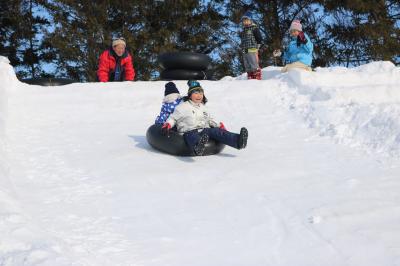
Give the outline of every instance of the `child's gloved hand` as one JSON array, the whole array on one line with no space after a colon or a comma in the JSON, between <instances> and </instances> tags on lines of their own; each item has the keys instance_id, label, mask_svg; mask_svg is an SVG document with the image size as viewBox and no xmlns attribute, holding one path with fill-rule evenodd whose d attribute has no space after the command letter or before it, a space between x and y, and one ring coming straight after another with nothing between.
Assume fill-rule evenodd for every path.
<instances>
[{"instance_id":1,"label":"child's gloved hand","mask_svg":"<svg viewBox=\"0 0 400 266\"><path fill-rule=\"evenodd\" d=\"M276 49L278 50L274 50L273 53L273 57L279 57L283 54L282 53L280 49Z\"/></svg>"},{"instance_id":2,"label":"child's gloved hand","mask_svg":"<svg viewBox=\"0 0 400 266\"><path fill-rule=\"evenodd\" d=\"M220 122L220 124L219 128L222 130L227 130L222 122Z\"/></svg>"},{"instance_id":3,"label":"child's gloved hand","mask_svg":"<svg viewBox=\"0 0 400 266\"><path fill-rule=\"evenodd\" d=\"M307 42L307 40L304 34L304 32L299 32L298 36L297 37L297 43L300 44L306 44Z\"/></svg>"},{"instance_id":4,"label":"child's gloved hand","mask_svg":"<svg viewBox=\"0 0 400 266\"><path fill-rule=\"evenodd\" d=\"M168 123L164 123L161 129L161 133L164 137L165 136L169 137L170 129L171 129L171 125Z\"/></svg>"}]
</instances>

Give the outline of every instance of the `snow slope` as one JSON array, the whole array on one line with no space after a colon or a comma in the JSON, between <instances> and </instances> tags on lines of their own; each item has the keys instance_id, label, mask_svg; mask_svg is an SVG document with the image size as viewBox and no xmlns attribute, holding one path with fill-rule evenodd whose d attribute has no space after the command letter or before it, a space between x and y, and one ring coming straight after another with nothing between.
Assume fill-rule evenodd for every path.
<instances>
[{"instance_id":1,"label":"snow slope","mask_svg":"<svg viewBox=\"0 0 400 266\"><path fill-rule=\"evenodd\" d=\"M377 62L353 69L336 68L320 69L312 73L295 71L281 75L279 68L269 67L263 70L265 81L246 81L244 76L236 78L227 77L220 81L201 81L209 101L209 109L231 130L236 132L245 125L250 131L248 149L239 151L227 147L219 156L185 158L173 157L153 150L145 141L145 133L159 111L164 82L141 82L73 84L59 87L30 86L18 82L6 60L0 62L2 139L0 189L0 265L273 265L400 265L400 218L399 105L400 71L389 62ZM183 94L186 90L185 81L176 83Z\"/></svg>"}]
</instances>

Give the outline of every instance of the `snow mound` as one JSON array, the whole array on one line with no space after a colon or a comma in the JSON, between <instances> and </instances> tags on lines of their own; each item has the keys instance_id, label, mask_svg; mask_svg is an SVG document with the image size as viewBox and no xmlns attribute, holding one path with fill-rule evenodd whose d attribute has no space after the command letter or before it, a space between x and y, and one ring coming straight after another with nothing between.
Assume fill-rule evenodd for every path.
<instances>
[{"instance_id":1,"label":"snow mound","mask_svg":"<svg viewBox=\"0 0 400 266\"><path fill-rule=\"evenodd\" d=\"M0 87L0 200L7 196L11 193L11 185L8 178L7 162L6 158L5 135L5 123L7 112L7 88L11 87L16 78L15 74L7 58L0 56L0 80L2 81L2 85Z\"/></svg>"},{"instance_id":2,"label":"snow mound","mask_svg":"<svg viewBox=\"0 0 400 266\"><path fill-rule=\"evenodd\" d=\"M14 89L20 83L16 77L15 73L7 58L0 56L0 78L1 82L0 87L0 236L0 265L71 265L69 261L60 254L60 248L58 243L53 239L46 237L43 232L39 227L35 227L31 219L25 215L23 208L18 201L11 181L9 177L9 172L7 158L6 134L7 112L7 97L8 91Z\"/></svg>"},{"instance_id":3,"label":"snow mound","mask_svg":"<svg viewBox=\"0 0 400 266\"><path fill-rule=\"evenodd\" d=\"M276 67L268 67L263 70L265 80L272 77L279 80L280 96L283 104L289 108L301 114L309 126L318 130L321 136L330 136L338 142L359 147L369 152L377 152L387 156L400 157L400 122L398 118L400 114L400 68L389 62L374 62L355 68L334 67L328 68L319 68L314 72L308 72L300 70L293 70L288 73L277 73Z\"/></svg>"}]
</instances>

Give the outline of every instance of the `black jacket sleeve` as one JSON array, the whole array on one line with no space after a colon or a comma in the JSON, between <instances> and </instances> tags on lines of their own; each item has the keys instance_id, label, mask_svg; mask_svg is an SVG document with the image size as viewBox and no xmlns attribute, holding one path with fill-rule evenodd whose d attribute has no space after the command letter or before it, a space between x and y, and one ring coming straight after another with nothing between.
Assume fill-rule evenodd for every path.
<instances>
[{"instance_id":1,"label":"black jacket sleeve","mask_svg":"<svg viewBox=\"0 0 400 266\"><path fill-rule=\"evenodd\" d=\"M253 30L253 34L256 40L257 44L262 44L263 42L261 33L259 29L258 28L254 28Z\"/></svg>"}]
</instances>

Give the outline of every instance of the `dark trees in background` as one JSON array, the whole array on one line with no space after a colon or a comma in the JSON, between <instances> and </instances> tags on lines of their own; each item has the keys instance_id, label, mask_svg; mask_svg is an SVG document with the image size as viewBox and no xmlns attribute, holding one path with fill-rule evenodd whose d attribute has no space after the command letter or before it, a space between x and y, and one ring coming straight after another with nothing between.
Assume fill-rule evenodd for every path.
<instances>
[{"instance_id":1,"label":"dark trees in background","mask_svg":"<svg viewBox=\"0 0 400 266\"><path fill-rule=\"evenodd\" d=\"M0 54L4 56L8 57L12 65L15 66L19 65L20 61L17 55L17 48L20 42L17 34L18 30L18 25L21 19L19 15L18 8L14 8L19 6L19 1L11 0L9 1L0 1Z\"/></svg>"},{"instance_id":2,"label":"dark trees in background","mask_svg":"<svg viewBox=\"0 0 400 266\"><path fill-rule=\"evenodd\" d=\"M47 59L48 63L53 63L56 67L55 74L82 81L95 81L96 77L97 61L100 54L105 47L104 43L110 42L112 29L110 28L110 24L108 12L110 8L110 1L101 0L101 1L82 0L78 1L64 0L50 1L45 5L48 11L53 20L53 28L48 30L46 33L44 41L51 55Z\"/></svg>"},{"instance_id":3,"label":"dark trees in background","mask_svg":"<svg viewBox=\"0 0 400 266\"><path fill-rule=\"evenodd\" d=\"M308 33L314 42L317 53L324 48L319 45L324 43L323 36L319 35L318 31L321 27L321 23L325 15L321 12L321 8L318 4L318 1L308 0L301 1L287 0L272 0L268 1L260 0L254 0L250 1L242 0L232 0L227 3L227 8L230 20L235 23L238 32L241 30L240 20L244 12L248 10L252 12L254 17L254 21L259 27L264 36L267 47L260 55L261 65L282 65L281 58L272 58L272 52L276 49L284 49L288 42L289 35L288 30L293 19L300 19L304 26L303 30ZM239 54L238 50L235 54ZM325 65L325 62L320 62Z\"/></svg>"},{"instance_id":4,"label":"dark trees in background","mask_svg":"<svg viewBox=\"0 0 400 266\"><path fill-rule=\"evenodd\" d=\"M8 57L13 66L17 67L17 72L20 77L38 77L44 75L41 65L45 58L45 53L42 46L44 30L50 25L49 21L43 16L39 14L42 6L42 1L26 0L18 1L12 0L10 1L1 1L0 6L0 54L5 55Z\"/></svg>"},{"instance_id":5,"label":"dark trees in background","mask_svg":"<svg viewBox=\"0 0 400 266\"><path fill-rule=\"evenodd\" d=\"M242 14L247 10L253 11L255 17L255 21L259 26L265 37L268 48L261 56L262 65L281 64L280 60L276 61L270 56L273 50L279 48L284 48L288 39L288 29L293 19L301 19L304 31L308 33L314 44L314 55L313 66L324 66L337 65L352 66L378 60L388 60L400 65L400 0L339 0L306 0L302 1L282 0L265 1L261 0L231 0L227 5L231 21L238 23Z\"/></svg>"},{"instance_id":6,"label":"dark trees in background","mask_svg":"<svg viewBox=\"0 0 400 266\"><path fill-rule=\"evenodd\" d=\"M136 62L135 67L137 71L139 79L149 79L155 77L159 68L157 62L157 56L161 53L169 51L189 51L210 54L227 42L221 37L220 33L225 27L226 22L224 16L220 12L220 1L210 1L205 4L195 0L167 0L165 1L130 1L115 9L114 22L115 20L114 29L120 29L123 36L128 36ZM121 24L126 26L121 28Z\"/></svg>"},{"instance_id":7,"label":"dark trees in background","mask_svg":"<svg viewBox=\"0 0 400 266\"><path fill-rule=\"evenodd\" d=\"M157 59L158 54L167 51L181 50L205 53L210 53L225 42L218 34L225 22L222 15L217 11L218 1L212 1L207 4L201 4L197 1L192 0L170 1L112 1L83 1L58 0L46 5L55 22L55 30L46 34L45 42L52 48L54 56L51 61L57 66L57 72L62 73L74 79L80 80L95 81L99 54L110 46L113 37L123 36L127 42L127 47L134 58L134 66L137 73L137 78L147 80L156 77L156 71L158 70Z\"/></svg>"},{"instance_id":8,"label":"dark trees in background","mask_svg":"<svg viewBox=\"0 0 400 266\"><path fill-rule=\"evenodd\" d=\"M44 1L24 0L20 2L20 16L23 18L19 25L18 33L20 37L20 42L19 51L22 61L20 65L21 69L20 73L23 76L34 78L42 76L43 72L41 64L46 58L46 52L43 46L43 39L42 35L46 28L50 26L49 20L42 15L39 15L43 8L42 4Z\"/></svg>"},{"instance_id":9,"label":"dark trees in background","mask_svg":"<svg viewBox=\"0 0 400 266\"><path fill-rule=\"evenodd\" d=\"M281 60L274 60L271 55L274 49L284 48L288 40L288 29L293 19L301 19L305 30L315 44L313 66L327 66L336 65L353 66L376 60L388 60L400 65L400 0L305 0L301 1L287 0L235 0L199 1L189 0L121 1L101 0L97 1L81 0L10 0L0 2L0 54L8 57L20 77L54 76L71 78L82 81L95 81L98 59L101 52L109 47L113 37L126 37L128 49L134 57L134 64L139 80L157 79L159 69L157 62L158 54L168 51L190 51L211 54L217 79L226 75L236 75L242 72L238 33L241 29L240 21L243 14L247 11L253 12L255 20L264 36L267 48L260 56L262 66L282 64Z\"/></svg>"},{"instance_id":10,"label":"dark trees in background","mask_svg":"<svg viewBox=\"0 0 400 266\"><path fill-rule=\"evenodd\" d=\"M383 60L391 61L398 65L400 62L400 0L366 0L338 1L326 0L321 2L331 16L332 20L326 25L326 33L330 38L330 46L331 52L334 56L331 63L338 63L346 66L353 65L358 65L372 61Z\"/></svg>"}]
</instances>

